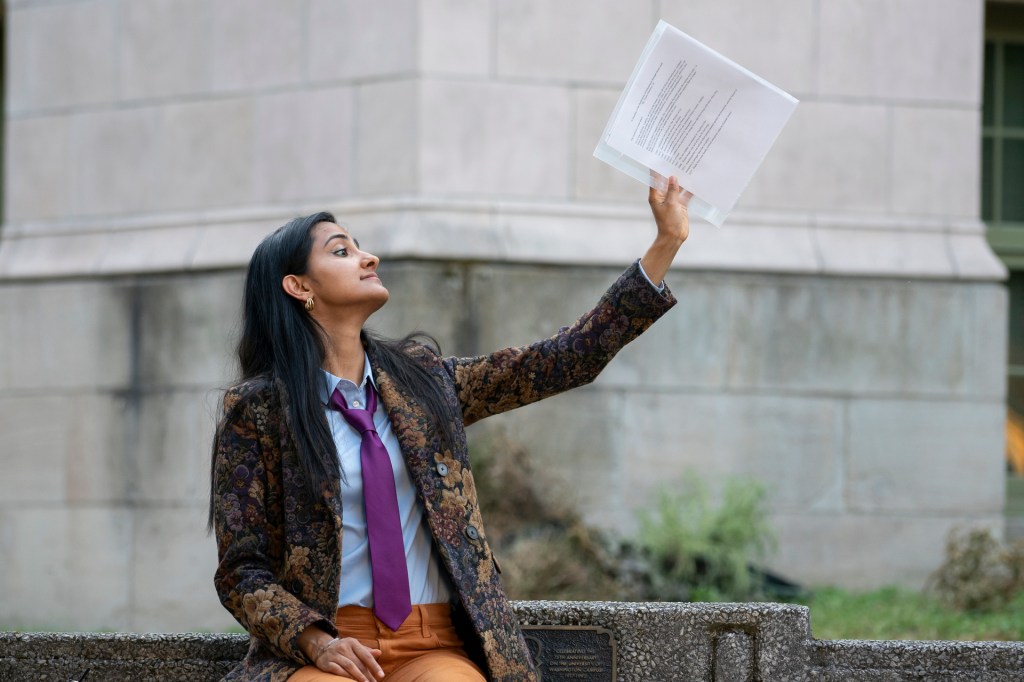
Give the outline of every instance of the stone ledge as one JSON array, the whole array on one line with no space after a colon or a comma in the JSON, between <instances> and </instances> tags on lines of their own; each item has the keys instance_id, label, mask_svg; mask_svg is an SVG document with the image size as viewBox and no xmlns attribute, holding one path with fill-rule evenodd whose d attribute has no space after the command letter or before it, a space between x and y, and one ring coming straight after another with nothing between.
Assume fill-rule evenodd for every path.
<instances>
[{"instance_id":1,"label":"stone ledge","mask_svg":"<svg viewBox=\"0 0 1024 682\"><path fill-rule=\"evenodd\" d=\"M692 681L697 682L733 682L818 680L831 682L935 680L954 682L1024 680L1024 642L996 642L820 641L811 639L809 611L806 607L765 603L719 604L579 602L519 601L513 605L523 625L601 627L613 632L617 645L618 682ZM0 633L0 681L43 680L66 682L90 668L89 681L116 682L139 679L167 682L217 680L246 652L247 638L243 635L205 634L132 634Z\"/></svg>"},{"instance_id":2,"label":"stone ledge","mask_svg":"<svg viewBox=\"0 0 1024 682\"><path fill-rule=\"evenodd\" d=\"M292 217L328 207L380 257L437 260L467 260L578 265L620 265L632 255L641 256L653 233L653 224L645 205L525 202L389 197L377 200L349 200L160 215L8 222L0 231L0 280L115 275L154 272L175 272L244 267L258 240ZM814 214L794 212L737 210L721 230L695 220L685 255L677 260L677 268L689 269L981 281L1005 280L1006 270L989 248L980 221L866 214Z\"/></svg>"}]
</instances>

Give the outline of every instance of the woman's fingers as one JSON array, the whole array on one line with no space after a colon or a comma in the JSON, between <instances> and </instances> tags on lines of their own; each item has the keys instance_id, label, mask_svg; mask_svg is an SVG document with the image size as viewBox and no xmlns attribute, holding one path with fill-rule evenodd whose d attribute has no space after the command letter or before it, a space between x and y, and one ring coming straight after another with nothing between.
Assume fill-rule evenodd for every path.
<instances>
[{"instance_id":1,"label":"woman's fingers","mask_svg":"<svg viewBox=\"0 0 1024 682\"><path fill-rule=\"evenodd\" d=\"M326 672L339 673L350 677L358 682L374 682L382 678L385 673L375 659L382 654L380 650L367 647L354 638L345 638L339 640L321 655L321 659L317 661L318 667Z\"/></svg>"},{"instance_id":2,"label":"woman's fingers","mask_svg":"<svg viewBox=\"0 0 1024 682\"><path fill-rule=\"evenodd\" d=\"M372 649L359 645L355 652L364 667L378 680L384 676L383 670L378 663L376 659L382 654L381 650L377 649Z\"/></svg>"}]
</instances>

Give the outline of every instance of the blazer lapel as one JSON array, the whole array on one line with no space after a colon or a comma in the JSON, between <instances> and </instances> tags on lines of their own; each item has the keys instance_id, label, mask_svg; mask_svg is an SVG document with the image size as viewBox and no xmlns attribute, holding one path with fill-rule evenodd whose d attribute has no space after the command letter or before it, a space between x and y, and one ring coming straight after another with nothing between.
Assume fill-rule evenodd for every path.
<instances>
[{"instance_id":1,"label":"blazer lapel","mask_svg":"<svg viewBox=\"0 0 1024 682\"><path fill-rule=\"evenodd\" d=\"M434 464L433 455L436 450L436 440L431 437L432 427L430 418L413 398L402 393L388 373L380 368L372 354L370 354L371 366L377 390L399 444L417 493L428 511L434 507L434 489L432 477L429 473Z\"/></svg>"}]
</instances>

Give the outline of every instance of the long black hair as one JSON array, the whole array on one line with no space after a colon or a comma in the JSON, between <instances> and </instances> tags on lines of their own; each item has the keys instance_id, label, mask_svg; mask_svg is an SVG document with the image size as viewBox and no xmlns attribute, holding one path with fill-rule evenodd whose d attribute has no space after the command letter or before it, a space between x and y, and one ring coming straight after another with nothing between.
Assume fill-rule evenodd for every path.
<instances>
[{"instance_id":1,"label":"long black hair","mask_svg":"<svg viewBox=\"0 0 1024 682\"><path fill-rule=\"evenodd\" d=\"M242 381L261 380L283 384L288 396L287 408L293 429L298 457L307 490L312 500L318 500L325 484L337 475L339 464L335 443L326 419L319 389L324 380L321 368L324 359L327 340L325 331L304 308L303 302L287 294L281 285L285 275L305 275L313 241L313 229L321 222L336 223L335 217L326 211L295 219L270 234L259 244L251 257L244 286L242 329L237 349ZM394 341L363 330L361 336L364 346L404 393L414 399L432 420L443 449L453 446L452 424L455 410L438 382L412 352L427 346L435 353L440 353L436 341L418 331ZM211 524L215 491L211 489Z\"/></svg>"}]
</instances>

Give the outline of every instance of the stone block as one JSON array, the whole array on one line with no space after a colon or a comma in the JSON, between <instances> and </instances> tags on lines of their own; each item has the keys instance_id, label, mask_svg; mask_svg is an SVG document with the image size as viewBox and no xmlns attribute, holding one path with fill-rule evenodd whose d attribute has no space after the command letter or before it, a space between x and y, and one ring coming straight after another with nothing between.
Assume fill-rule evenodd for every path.
<instances>
[{"instance_id":1,"label":"stone block","mask_svg":"<svg viewBox=\"0 0 1024 682\"><path fill-rule=\"evenodd\" d=\"M622 519L625 506L634 493L623 481L623 476L631 465L619 456L624 440L631 435L622 426L620 415L624 400L623 396L614 392L583 388L491 418L469 428L474 451L496 433L504 432L511 440L524 446L529 456L532 470L543 479L539 485L542 493L577 510L591 522L607 528L616 528L629 519Z\"/></svg>"},{"instance_id":2,"label":"stone block","mask_svg":"<svg viewBox=\"0 0 1024 682\"><path fill-rule=\"evenodd\" d=\"M854 400L849 404L846 473L848 478L845 494L849 509L874 513L884 512L998 515L1002 511L1005 488L1004 436L1006 407L1001 403L967 403L940 401L931 402L902 400Z\"/></svg>"},{"instance_id":3,"label":"stone block","mask_svg":"<svg viewBox=\"0 0 1024 682\"><path fill-rule=\"evenodd\" d=\"M64 467L66 498L70 504L83 503L101 503L114 504L128 500L137 483L137 462L135 454L128 449L128 437L133 431L132 412L124 395L104 392L69 396L61 417L52 415L54 427L63 429L66 434L67 447L64 454Z\"/></svg>"},{"instance_id":4,"label":"stone block","mask_svg":"<svg viewBox=\"0 0 1024 682\"><path fill-rule=\"evenodd\" d=\"M212 88L218 91L243 90L292 84L302 81L307 47L304 37L305 5L304 0L223 0L212 4L209 34L213 36L210 47L212 58L210 66Z\"/></svg>"},{"instance_id":5,"label":"stone block","mask_svg":"<svg viewBox=\"0 0 1024 682\"><path fill-rule=\"evenodd\" d=\"M139 108L85 112L75 118L75 130L72 159L75 214L85 215L129 213L150 210L162 188L157 185L158 158L148 152L158 146L160 133L158 108Z\"/></svg>"},{"instance_id":6,"label":"stone block","mask_svg":"<svg viewBox=\"0 0 1024 682\"><path fill-rule=\"evenodd\" d=\"M429 139L433 132L430 127L421 124L418 109L419 88L413 80L399 80L360 85L356 90L356 122L354 135L356 140L355 169L355 188L359 195L389 195L411 193L416 189L418 182L417 155L420 149L421 140Z\"/></svg>"},{"instance_id":7,"label":"stone block","mask_svg":"<svg viewBox=\"0 0 1024 682\"><path fill-rule=\"evenodd\" d=\"M206 226L202 231L191 261L191 266L196 269L219 268L231 267L236 268L241 264L247 264L258 243L274 230L287 222L286 217L263 219L245 219L237 221L227 221ZM240 274L238 287L241 292L241 282L244 276Z\"/></svg>"},{"instance_id":8,"label":"stone block","mask_svg":"<svg viewBox=\"0 0 1024 682\"><path fill-rule=\"evenodd\" d=\"M353 232L369 251L381 257L384 264L393 259L411 258L438 261L489 261L499 257L512 258L506 250L503 236L496 227L498 212L485 202L470 204L425 199L376 202L367 202L345 206L338 212L338 219Z\"/></svg>"},{"instance_id":9,"label":"stone block","mask_svg":"<svg viewBox=\"0 0 1024 682\"><path fill-rule=\"evenodd\" d=\"M413 0L398 0L386 3L368 3L357 0L309 0L308 36L306 40L309 78L315 81L328 81L411 74L416 68L417 3Z\"/></svg>"},{"instance_id":10,"label":"stone block","mask_svg":"<svg viewBox=\"0 0 1024 682\"><path fill-rule=\"evenodd\" d=\"M209 92L213 86L211 65L215 46L225 40L224 36L213 33L212 15L219 3L210 3L204 0L151 0L147 2L119 3L121 27L119 45L119 83L120 97L125 100L134 100Z\"/></svg>"},{"instance_id":11,"label":"stone block","mask_svg":"<svg viewBox=\"0 0 1024 682\"><path fill-rule=\"evenodd\" d=\"M120 274L141 272L178 271L189 269L202 236L203 229L195 224L175 227L156 227L139 230L124 231L107 235L106 248L97 262L97 271L106 274Z\"/></svg>"},{"instance_id":12,"label":"stone block","mask_svg":"<svg viewBox=\"0 0 1024 682\"><path fill-rule=\"evenodd\" d=\"M254 201L255 173L254 105L252 99L236 99L170 104L163 107L157 154L162 172L158 180L161 190L152 209L160 210L210 208L250 203Z\"/></svg>"},{"instance_id":13,"label":"stone block","mask_svg":"<svg viewBox=\"0 0 1024 682\"><path fill-rule=\"evenodd\" d=\"M0 479L0 500L7 504L30 501L45 502L59 502L65 498L65 457L68 451L67 429L63 427L71 406L65 397L54 393L49 395L8 397L0 398L0 433L4 433L4 474Z\"/></svg>"},{"instance_id":14,"label":"stone block","mask_svg":"<svg viewBox=\"0 0 1024 682\"><path fill-rule=\"evenodd\" d=\"M872 589L893 584L917 589L923 586L927 578L943 561L947 535L953 528L982 527L1001 533L1002 516L888 515L818 515L777 513L772 515L778 541L777 550L770 564L772 569L789 578L810 586L841 585L849 589Z\"/></svg>"},{"instance_id":15,"label":"stone block","mask_svg":"<svg viewBox=\"0 0 1024 682\"><path fill-rule=\"evenodd\" d=\"M424 194L501 196L543 198L565 198L569 195L570 131L570 94L565 88L517 84L430 80L422 83L422 104L417 126L420 132L420 186Z\"/></svg>"},{"instance_id":16,"label":"stone block","mask_svg":"<svg viewBox=\"0 0 1024 682\"><path fill-rule=\"evenodd\" d=\"M240 626L221 605L214 589L213 576L217 566L217 551L214 537L206 533L207 514L204 506L172 507L155 507L138 510L134 536L136 555L131 571L132 597L135 605L130 629L141 632L173 632L220 631Z\"/></svg>"},{"instance_id":17,"label":"stone block","mask_svg":"<svg viewBox=\"0 0 1024 682\"><path fill-rule=\"evenodd\" d=\"M1000 284L979 283L971 286L968 318L970 357L970 365L966 373L970 381L971 394L999 402L1005 399L1007 388L1004 358L1007 358L1008 334L1003 330L1008 323L1008 295L1006 289Z\"/></svg>"},{"instance_id":18,"label":"stone block","mask_svg":"<svg viewBox=\"0 0 1024 682\"><path fill-rule=\"evenodd\" d=\"M987 306L975 311L974 289L956 284L857 279L831 279L809 278L784 281L751 279L739 281L732 302L732 342L728 349L728 385L734 388L785 388L865 395L904 392L933 395L990 398L996 380L993 368L982 374L979 369L996 360L980 358L979 352L991 349L991 341L979 338L991 332L984 324L998 324L999 295Z\"/></svg>"},{"instance_id":19,"label":"stone block","mask_svg":"<svg viewBox=\"0 0 1024 682\"><path fill-rule=\"evenodd\" d=\"M211 448L215 424L220 415L222 392L213 388L203 390L144 393L136 398L137 440L135 445L134 466L137 472L134 495L148 506L162 503L185 504L200 507L209 501Z\"/></svg>"},{"instance_id":20,"label":"stone block","mask_svg":"<svg viewBox=\"0 0 1024 682\"><path fill-rule=\"evenodd\" d=\"M604 0L589 2L574 0L552 3L541 0L529 0L515 3L495 3L496 47L496 72L500 78L529 78L547 82L558 81L611 83L620 86L625 84L656 22L654 3L649 0L627 3Z\"/></svg>"},{"instance_id":21,"label":"stone block","mask_svg":"<svg viewBox=\"0 0 1024 682\"><path fill-rule=\"evenodd\" d=\"M1005 280L1007 275L1007 268L995 254L983 235L978 233L951 233L948 237L949 249L957 274L961 278L966 280L1001 281Z\"/></svg>"},{"instance_id":22,"label":"stone block","mask_svg":"<svg viewBox=\"0 0 1024 682\"><path fill-rule=\"evenodd\" d=\"M813 93L817 47L816 2L812 0L734 0L726 2L710 0L683 3L661 2L661 18L772 83L799 97L804 93Z\"/></svg>"},{"instance_id":23,"label":"stone block","mask_svg":"<svg viewBox=\"0 0 1024 682\"><path fill-rule=\"evenodd\" d=\"M982 52L980 43L983 32L983 4L972 0L910 0L894 3L887 0L838 0L820 3L819 13L818 90L821 95L881 98L905 101L942 101L977 106L981 95Z\"/></svg>"},{"instance_id":24,"label":"stone block","mask_svg":"<svg viewBox=\"0 0 1024 682\"><path fill-rule=\"evenodd\" d=\"M611 90L579 89L573 93L573 119L572 124L575 143L573 154L575 165L573 198L578 200L602 202L624 202L635 203L646 194L645 186L618 170L594 157L593 153L617 101L619 93Z\"/></svg>"},{"instance_id":25,"label":"stone block","mask_svg":"<svg viewBox=\"0 0 1024 682\"><path fill-rule=\"evenodd\" d=\"M707 223L692 219L690 235L674 267L699 270L735 270L749 272L775 272L791 274L817 274L821 267L818 255L814 228L799 218L774 221L762 220L760 215L734 213L729 219L726 229L717 229ZM669 281L679 281L678 276L674 276Z\"/></svg>"},{"instance_id":26,"label":"stone block","mask_svg":"<svg viewBox=\"0 0 1024 682\"><path fill-rule=\"evenodd\" d=\"M47 277L60 279L72 275L89 275L99 272L101 262L107 254L110 247L108 234L91 232L82 234L47 235L43 234L5 239L0 246L0 274L13 279L24 277L32 278Z\"/></svg>"},{"instance_id":27,"label":"stone block","mask_svg":"<svg viewBox=\"0 0 1024 682\"><path fill-rule=\"evenodd\" d=\"M34 86L30 62L28 57L33 40L32 29L32 19L36 14L32 11L6 3L4 10L4 28L6 47L4 85L4 104L5 114L21 112L31 107ZM6 125L11 125L9 116ZM8 173L4 178L11 178Z\"/></svg>"},{"instance_id":28,"label":"stone block","mask_svg":"<svg viewBox=\"0 0 1024 682\"><path fill-rule=\"evenodd\" d=\"M0 427L5 435L4 451L6 471L0 482L0 497L4 502L27 504L126 500L131 468L124 456L122 410L120 401L106 395L76 392L65 394L54 391L43 395L19 394L0 398Z\"/></svg>"},{"instance_id":29,"label":"stone block","mask_svg":"<svg viewBox=\"0 0 1024 682\"><path fill-rule=\"evenodd\" d=\"M890 130L887 107L868 104L830 103L807 101L798 107L744 192L741 205L745 208L758 208L835 211L840 210L886 212L889 201Z\"/></svg>"},{"instance_id":30,"label":"stone block","mask_svg":"<svg viewBox=\"0 0 1024 682\"><path fill-rule=\"evenodd\" d=\"M946 235L936 231L900 231L880 229L818 229L816 235L823 271L830 274L868 275L919 278L951 278L954 274L954 263L950 258Z\"/></svg>"},{"instance_id":31,"label":"stone block","mask_svg":"<svg viewBox=\"0 0 1024 682\"><path fill-rule=\"evenodd\" d=\"M49 116L37 118L8 119L5 123L4 219L10 221L66 217L72 210L72 187L73 167L71 155L71 118L66 116Z\"/></svg>"},{"instance_id":32,"label":"stone block","mask_svg":"<svg viewBox=\"0 0 1024 682\"><path fill-rule=\"evenodd\" d=\"M667 279L668 285L678 300L677 304L642 335L619 353L598 379L602 386L632 389L677 389L684 387L720 388L725 381L732 326L730 311L731 287L728 282L713 275L670 273Z\"/></svg>"},{"instance_id":33,"label":"stone block","mask_svg":"<svg viewBox=\"0 0 1024 682\"><path fill-rule=\"evenodd\" d=\"M836 400L775 395L719 395L703 393L642 392L625 399L619 424L629 433L623 436L621 455L623 471L619 484L628 494L627 506L634 512L647 508L660 489L670 490L694 471L719 490L724 477L750 477L765 486L770 505L776 509L824 510L841 508L842 446L843 433L841 404Z\"/></svg>"},{"instance_id":34,"label":"stone block","mask_svg":"<svg viewBox=\"0 0 1024 682\"><path fill-rule=\"evenodd\" d=\"M609 269L569 269L515 265L509 266L482 266L475 268L469 286L472 293L471 303L475 306L471 313L472 324L480 331L476 347L467 351L474 354L491 352L506 347L523 345L552 336L561 328L571 324L595 305L619 273Z\"/></svg>"},{"instance_id":35,"label":"stone block","mask_svg":"<svg viewBox=\"0 0 1024 682\"><path fill-rule=\"evenodd\" d=\"M492 56L493 12L489 3L482 3L471 0L422 0L417 5L419 26L418 65L421 72L431 75L443 74L474 75L486 75L492 71Z\"/></svg>"},{"instance_id":36,"label":"stone block","mask_svg":"<svg viewBox=\"0 0 1024 682\"><path fill-rule=\"evenodd\" d=\"M0 288L0 346L5 350L0 355L0 377L5 377L4 390L99 389L123 387L129 380L130 352L128 309L123 290L118 287L99 283L67 282L43 284L11 284Z\"/></svg>"},{"instance_id":37,"label":"stone block","mask_svg":"<svg viewBox=\"0 0 1024 682\"><path fill-rule=\"evenodd\" d=\"M313 199L334 200L352 194L355 175L354 96L350 87L338 87L269 95L258 98L255 103L256 195L261 202L270 203Z\"/></svg>"},{"instance_id":38,"label":"stone block","mask_svg":"<svg viewBox=\"0 0 1024 682\"><path fill-rule=\"evenodd\" d=\"M896 212L949 216L977 217L979 211L980 171L979 141L980 119L978 110L941 109L918 107L894 107L893 114L892 210Z\"/></svg>"},{"instance_id":39,"label":"stone block","mask_svg":"<svg viewBox=\"0 0 1024 682\"><path fill-rule=\"evenodd\" d=\"M49 4L23 10L21 27L29 32L30 38L25 42L26 51L13 58L26 60L31 70L26 85L29 96L20 100L26 109L42 109L100 104L110 102L115 95L115 46L116 4L104 0L88 0L84 2Z\"/></svg>"},{"instance_id":40,"label":"stone block","mask_svg":"<svg viewBox=\"0 0 1024 682\"><path fill-rule=\"evenodd\" d=\"M754 660L753 653L754 643L751 637L742 631L727 631L718 634L715 639L714 672L713 678L715 682L747 682L751 680L754 667Z\"/></svg>"},{"instance_id":41,"label":"stone block","mask_svg":"<svg viewBox=\"0 0 1024 682\"><path fill-rule=\"evenodd\" d=\"M190 279L156 279L139 285L133 305L138 319L138 379L143 387L204 388L226 382L235 372L231 353L235 329L240 320L242 295L238 276L232 273L206 275Z\"/></svg>"},{"instance_id":42,"label":"stone block","mask_svg":"<svg viewBox=\"0 0 1024 682\"><path fill-rule=\"evenodd\" d=\"M511 202L499 206L494 215L494 227L500 238L498 255L502 260L536 266L610 267L608 285L633 261L640 257L650 245L655 229L649 209L644 201L632 207L590 206L580 210L564 209L545 209L535 205L524 210Z\"/></svg>"},{"instance_id":43,"label":"stone block","mask_svg":"<svg viewBox=\"0 0 1024 682\"><path fill-rule=\"evenodd\" d=\"M0 622L10 629L77 630L128 629L131 605L125 576L129 575L132 558L132 525L130 512L125 509L97 507L56 508L39 506L3 504L0 508L0 588L6 596L0 603Z\"/></svg>"}]
</instances>

